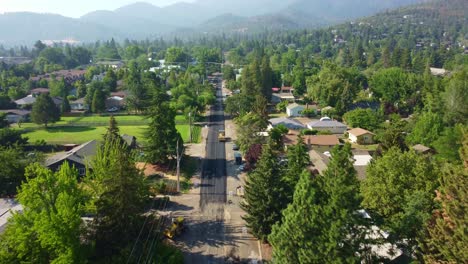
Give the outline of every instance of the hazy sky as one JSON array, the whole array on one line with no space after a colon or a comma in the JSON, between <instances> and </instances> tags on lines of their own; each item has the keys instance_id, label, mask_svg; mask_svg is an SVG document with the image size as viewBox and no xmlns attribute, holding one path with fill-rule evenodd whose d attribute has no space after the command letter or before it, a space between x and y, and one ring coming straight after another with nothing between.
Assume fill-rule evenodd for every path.
<instances>
[{"instance_id":1,"label":"hazy sky","mask_svg":"<svg viewBox=\"0 0 468 264\"><path fill-rule=\"evenodd\" d=\"M72 17L79 17L91 11L100 10L113 10L124 5L130 4L142 0L0 0L0 13L8 12L27 11L42 13L54 13ZM182 0L148 0L144 1L159 6L163 6L182 1ZM195 0L183 0L185 2L192 2Z\"/></svg>"}]
</instances>

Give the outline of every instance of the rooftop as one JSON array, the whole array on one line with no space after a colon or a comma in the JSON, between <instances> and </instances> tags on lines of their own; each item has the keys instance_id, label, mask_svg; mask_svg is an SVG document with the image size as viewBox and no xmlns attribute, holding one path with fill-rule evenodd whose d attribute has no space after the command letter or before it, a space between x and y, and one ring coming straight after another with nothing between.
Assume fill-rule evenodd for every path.
<instances>
[{"instance_id":1,"label":"rooftop","mask_svg":"<svg viewBox=\"0 0 468 264\"><path fill-rule=\"evenodd\" d=\"M299 122L293 119L284 117L281 117L277 118L273 118L267 121L274 127L279 125L281 124L285 126L289 129L301 129L305 128L305 126Z\"/></svg>"},{"instance_id":2,"label":"rooftop","mask_svg":"<svg viewBox=\"0 0 468 264\"><path fill-rule=\"evenodd\" d=\"M96 140L92 140L76 147L71 150L66 152L62 152L58 153L51 157L46 160L46 166L49 166L61 161L66 160L71 160L78 163L85 164L85 159L96 154L97 145L97 141Z\"/></svg>"},{"instance_id":3,"label":"rooftop","mask_svg":"<svg viewBox=\"0 0 468 264\"><path fill-rule=\"evenodd\" d=\"M309 123L308 126L312 128L317 127L347 127L346 125L340 122L333 120L324 120L322 121L318 121Z\"/></svg>"},{"instance_id":4,"label":"rooftop","mask_svg":"<svg viewBox=\"0 0 468 264\"><path fill-rule=\"evenodd\" d=\"M374 135L373 133L367 130L360 128L354 128L350 130L349 129L348 133L353 135L357 137L363 135L367 134L371 134Z\"/></svg>"}]
</instances>

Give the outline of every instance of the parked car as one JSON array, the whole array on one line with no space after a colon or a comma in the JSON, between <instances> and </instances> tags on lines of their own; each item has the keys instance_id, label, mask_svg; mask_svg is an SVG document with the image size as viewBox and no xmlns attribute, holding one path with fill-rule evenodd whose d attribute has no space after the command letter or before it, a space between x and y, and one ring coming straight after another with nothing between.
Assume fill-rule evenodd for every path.
<instances>
[{"instance_id":1,"label":"parked car","mask_svg":"<svg viewBox=\"0 0 468 264\"><path fill-rule=\"evenodd\" d=\"M119 109L116 107L112 107L108 109L107 108L107 112L117 112Z\"/></svg>"},{"instance_id":2,"label":"parked car","mask_svg":"<svg viewBox=\"0 0 468 264\"><path fill-rule=\"evenodd\" d=\"M232 150L237 151L239 150L239 146L235 144L232 145Z\"/></svg>"}]
</instances>

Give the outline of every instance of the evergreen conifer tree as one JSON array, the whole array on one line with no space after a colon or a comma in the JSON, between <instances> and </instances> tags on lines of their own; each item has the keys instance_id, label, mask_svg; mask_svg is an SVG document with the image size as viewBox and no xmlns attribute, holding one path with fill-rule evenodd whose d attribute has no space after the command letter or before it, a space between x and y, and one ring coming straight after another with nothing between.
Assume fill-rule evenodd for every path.
<instances>
[{"instance_id":1,"label":"evergreen conifer tree","mask_svg":"<svg viewBox=\"0 0 468 264\"><path fill-rule=\"evenodd\" d=\"M356 213L360 206L359 185L351 157L351 146L347 143L342 149L335 147L332 151L332 157L328 169L320 176L312 180L309 172L303 172L295 191L293 201L283 213L282 221L274 226L272 233L269 238L274 250L275 263L354 263L358 261L356 254L360 249L360 245L363 238L363 219Z\"/></svg>"},{"instance_id":2,"label":"evergreen conifer tree","mask_svg":"<svg viewBox=\"0 0 468 264\"><path fill-rule=\"evenodd\" d=\"M272 150L268 143L263 149L255 170L249 174L245 187L245 201L241 203L241 207L247 214L244 218L253 235L262 241L266 241L273 225L281 220L281 211L285 206L285 198L284 187L281 181L281 171L277 163L277 157Z\"/></svg>"},{"instance_id":3,"label":"evergreen conifer tree","mask_svg":"<svg viewBox=\"0 0 468 264\"><path fill-rule=\"evenodd\" d=\"M166 94L158 88L154 88L154 94L151 108L149 110L149 116L150 121L146 136L148 140L147 148L146 152L148 161L152 163L159 163L163 164L167 163L170 157L175 157L177 152L177 141L180 148L183 146L183 141L175 125L175 111L171 108Z\"/></svg>"}]
</instances>

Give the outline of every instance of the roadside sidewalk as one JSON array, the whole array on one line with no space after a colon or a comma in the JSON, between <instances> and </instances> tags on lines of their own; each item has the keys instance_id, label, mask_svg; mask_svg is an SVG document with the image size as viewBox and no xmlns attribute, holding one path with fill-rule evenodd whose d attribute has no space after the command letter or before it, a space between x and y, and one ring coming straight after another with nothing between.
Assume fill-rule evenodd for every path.
<instances>
[{"instance_id":1,"label":"roadside sidewalk","mask_svg":"<svg viewBox=\"0 0 468 264\"><path fill-rule=\"evenodd\" d=\"M237 170L239 166L235 164L234 151L232 148L233 144L237 137L236 136L235 125L231 119L226 119L225 124L226 136L232 140L226 143L226 158L227 180L227 200L232 202L227 204L225 211L225 230L226 236L232 237L233 242L225 246L226 256L230 257L233 260L246 261L249 263L261 263L262 257L260 247L260 243L249 233L242 216L246 214L240 207L239 205L242 200L242 197L237 196L237 188L244 185L246 174Z\"/></svg>"}]
</instances>

